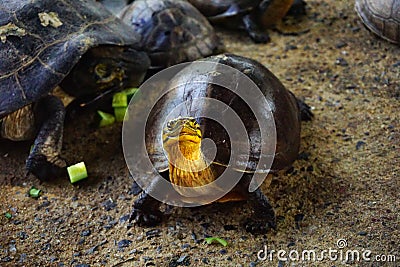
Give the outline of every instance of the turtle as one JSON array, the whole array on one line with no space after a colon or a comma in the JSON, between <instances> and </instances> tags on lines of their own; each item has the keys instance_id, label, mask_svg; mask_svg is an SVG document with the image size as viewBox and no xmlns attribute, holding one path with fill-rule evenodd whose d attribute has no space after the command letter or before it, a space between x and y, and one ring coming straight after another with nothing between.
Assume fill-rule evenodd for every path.
<instances>
[{"instance_id":1,"label":"turtle","mask_svg":"<svg viewBox=\"0 0 400 267\"><path fill-rule=\"evenodd\" d=\"M375 34L384 39L391 42L396 44L400 44L400 1L394 0L355 0L355 9L365 26Z\"/></svg>"},{"instance_id":2,"label":"turtle","mask_svg":"<svg viewBox=\"0 0 400 267\"><path fill-rule=\"evenodd\" d=\"M176 64L197 59L221 52L223 49L223 45L208 21L196 8L186 1L178 0L136 0L126 7L119 13L119 17L135 31L141 38L141 42L145 48L151 60L151 70L157 71Z\"/></svg>"},{"instance_id":3,"label":"turtle","mask_svg":"<svg viewBox=\"0 0 400 267\"><path fill-rule=\"evenodd\" d=\"M257 43L266 43L270 41L270 37L265 30L272 27L284 17L290 9L292 14L303 14L305 9L304 8L305 3L303 1L293 0L260 0L256 1L252 0L213 0L209 1L193 0L187 0L191 3L203 13L212 23L219 24L235 29L239 28L246 30L252 40ZM292 9L291 9L293 4L295 4Z\"/></svg>"},{"instance_id":4,"label":"turtle","mask_svg":"<svg viewBox=\"0 0 400 267\"><path fill-rule=\"evenodd\" d=\"M235 94L214 82L214 76L222 72L218 69L208 72L212 75L199 78L203 83L193 82L197 72L188 66L183 68L167 86L166 93L154 106L146 121L145 140L146 152L155 171L140 171L144 161L139 161L137 155L140 150L134 149L133 161L129 161L129 154L125 154L128 165L135 181L132 186L134 194L140 194L134 202L130 219L139 225L154 226L162 221L163 214L159 209L161 202L153 197L157 190L165 190L164 179L176 185L188 188L203 186L213 182L225 171L230 169L232 175L239 175L240 180L229 193L217 199L217 202L248 200L254 209L255 218L250 218L245 224L248 231L252 233L265 233L270 228L276 228L276 222L274 210L268 199L259 188L252 192L246 191L256 171L264 175L289 168L299 155L301 120L307 121L312 119L313 115L308 105L295 97L293 93L286 89L276 76L263 65L256 60L233 54L222 54L194 61L199 62L216 63L231 67L239 71L257 85L263 99L271 106L273 120L276 128L276 149L273 158L272 166L263 165L257 170L261 157L267 157L261 149L261 125L251 111L255 108L262 117L266 117L267 104L251 107ZM242 147L249 156L245 158L240 156L230 163L228 161L233 150L233 141L231 142L228 133L212 119L207 119L205 114L213 113L213 105L199 101L202 96L225 103L237 113L246 128L250 149ZM208 161L203 157L202 142L207 139L212 139L217 149L215 157ZM185 113L173 111L183 103L189 107ZM237 84L233 74L228 77L228 81L232 79L232 85ZM241 155L242 143L235 141L240 150L236 154ZM177 167L177 164L187 164L185 168ZM143 103L139 95L136 103ZM247 90L245 85L242 90L246 95ZM135 177L139 177L143 183L139 183ZM181 191L175 190L180 195L185 195ZM252 98L261 98L257 94ZM137 106L132 108L139 112ZM267 133L270 129L262 129ZM204 161L211 162L208 166ZM129 136L128 131L123 134ZM214 193L209 190L208 195ZM275 146L267 143L266 146ZM225 123L230 120L225 118ZM208 200L203 204L209 204Z\"/></svg>"},{"instance_id":5,"label":"turtle","mask_svg":"<svg viewBox=\"0 0 400 267\"><path fill-rule=\"evenodd\" d=\"M79 99L83 97L87 100L91 97L96 98L105 97L125 87L138 86L142 81L151 62L141 47L137 34L100 4L93 1L71 0L47 0L37 1L20 0L0 2L0 55L2 63L0 67L0 103L1 137L16 141L36 139L26 162L27 171L43 181L66 175L66 162L60 155L62 143L65 108L60 99L51 93L58 85L68 94Z\"/></svg>"}]
</instances>

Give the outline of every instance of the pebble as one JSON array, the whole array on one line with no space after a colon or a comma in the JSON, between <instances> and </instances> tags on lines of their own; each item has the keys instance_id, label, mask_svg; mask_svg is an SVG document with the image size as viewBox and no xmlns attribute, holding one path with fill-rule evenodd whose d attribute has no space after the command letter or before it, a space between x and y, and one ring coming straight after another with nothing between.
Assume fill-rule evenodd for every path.
<instances>
[{"instance_id":1,"label":"pebble","mask_svg":"<svg viewBox=\"0 0 400 267\"><path fill-rule=\"evenodd\" d=\"M365 145L367 144L363 141L358 141L356 144L356 150L359 150L361 148Z\"/></svg>"},{"instance_id":2,"label":"pebble","mask_svg":"<svg viewBox=\"0 0 400 267\"><path fill-rule=\"evenodd\" d=\"M121 223L125 222L129 220L130 216L128 213L127 215L125 215L121 216L119 220Z\"/></svg>"},{"instance_id":3,"label":"pebble","mask_svg":"<svg viewBox=\"0 0 400 267\"><path fill-rule=\"evenodd\" d=\"M295 246L295 242L289 242L287 246L287 247L291 247Z\"/></svg>"},{"instance_id":4,"label":"pebble","mask_svg":"<svg viewBox=\"0 0 400 267\"><path fill-rule=\"evenodd\" d=\"M335 47L339 49L347 46L347 43L343 42L344 41L339 41L339 42L335 44Z\"/></svg>"},{"instance_id":5,"label":"pebble","mask_svg":"<svg viewBox=\"0 0 400 267\"><path fill-rule=\"evenodd\" d=\"M296 214L294 218L296 222L299 222L303 220L304 218L304 214L298 213L300 214Z\"/></svg>"},{"instance_id":6,"label":"pebble","mask_svg":"<svg viewBox=\"0 0 400 267\"><path fill-rule=\"evenodd\" d=\"M202 258L202 263L207 264L209 264L209 262L208 258Z\"/></svg>"},{"instance_id":7,"label":"pebble","mask_svg":"<svg viewBox=\"0 0 400 267\"><path fill-rule=\"evenodd\" d=\"M2 258L2 262L9 262L13 259L9 256L5 256L7 257Z\"/></svg>"},{"instance_id":8,"label":"pebble","mask_svg":"<svg viewBox=\"0 0 400 267\"><path fill-rule=\"evenodd\" d=\"M148 240L154 237L156 237L160 236L160 231L161 233L160 229L152 229L154 230L150 230L145 233Z\"/></svg>"},{"instance_id":9,"label":"pebble","mask_svg":"<svg viewBox=\"0 0 400 267\"><path fill-rule=\"evenodd\" d=\"M190 248L190 244L186 243L182 245L181 248L183 249Z\"/></svg>"},{"instance_id":10,"label":"pebble","mask_svg":"<svg viewBox=\"0 0 400 267\"><path fill-rule=\"evenodd\" d=\"M106 211L109 211L115 208L118 205L115 202L110 199L109 199L101 203L101 204L104 208Z\"/></svg>"},{"instance_id":11,"label":"pebble","mask_svg":"<svg viewBox=\"0 0 400 267\"><path fill-rule=\"evenodd\" d=\"M121 240L117 243L119 249L120 248L124 248L130 246L130 244L133 242L130 240L125 239Z\"/></svg>"},{"instance_id":12,"label":"pebble","mask_svg":"<svg viewBox=\"0 0 400 267\"><path fill-rule=\"evenodd\" d=\"M237 230L237 227L233 225L224 225L223 227L225 231L228 231Z\"/></svg>"},{"instance_id":13,"label":"pebble","mask_svg":"<svg viewBox=\"0 0 400 267\"><path fill-rule=\"evenodd\" d=\"M367 234L367 232L365 231L361 231L357 234L361 236L366 236Z\"/></svg>"},{"instance_id":14,"label":"pebble","mask_svg":"<svg viewBox=\"0 0 400 267\"><path fill-rule=\"evenodd\" d=\"M36 207L36 210L41 210L43 208L50 206L51 202L50 204L50 201L46 201L48 200L44 201L39 205Z\"/></svg>"},{"instance_id":15,"label":"pebble","mask_svg":"<svg viewBox=\"0 0 400 267\"><path fill-rule=\"evenodd\" d=\"M81 236L89 236L91 233L91 231L89 230L84 230L81 232Z\"/></svg>"},{"instance_id":16,"label":"pebble","mask_svg":"<svg viewBox=\"0 0 400 267\"><path fill-rule=\"evenodd\" d=\"M347 61L343 58L342 57L338 57L335 62L336 65L343 66L347 66L349 65Z\"/></svg>"},{"instance_id":17,"label":"pebble","mask_svg":"<svg viewBox=\"0 0 400 267\"><path fill-rule=\"evenodd\" d=\"M168 266L170 267L183 266L190 266L190 257L187 255L183 255L178 258L179 257L175 257L170 261Z\"/></svg>"}]
</instances>

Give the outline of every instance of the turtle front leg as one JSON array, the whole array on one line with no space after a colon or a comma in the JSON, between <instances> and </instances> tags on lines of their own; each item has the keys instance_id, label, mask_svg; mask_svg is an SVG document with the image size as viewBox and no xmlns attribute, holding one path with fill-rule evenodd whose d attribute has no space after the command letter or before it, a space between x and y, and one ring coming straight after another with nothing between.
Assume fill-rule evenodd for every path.
<instances>
[{"instance_id":1,"label":"turtle front leg","mask_svg":"<svg viewBox=\"0 0 400 267\"><path fill-rule=\"evenodd\" d=\"M253 211L253 217L249 218L244 222L244 226L247 232L254 234L263 234L268 232L270 228L276 229L276 219L275 212L267 197L265 195L260 188L258 188L252 192L247 191L253 176L248 174L244 174L237 187L241 189L245 193L243 190L246 190L247 194L247 198L249 203L252 207ZM272 177L267 177L266 181L270 181Z\"/></svg>"},{"instance_id":2,"label":"turtle front leg","mask_svg":"<svg viewBox=\"0 0 400 267\"><path fill-rule=\"evenodd\" d=\"M254 18L254 14L250 14L243 16L242 20L244 27L251 39L256 43L268 43L270 40L269 34L267 32L260 28L258 24Z\"/></svg>"},{"instance_id":3,"label":"turtle front leg","mask_svg":"<svg viewBox=\"0 0 400 267\"><path fill-rule=\"evenodd\" d=\"M267 232L271 228L276 229L276 218L274 210L267 197L263 193L259 187L253 192L249 193L249 200L252 206L254 212L254 216L246 221L245 226L246 231L255 234L262 234Z\"/></svg>"},{"instance_id":4,"label":"turtle front leg","mask_svg":"<svg viewBox=\"0 0 400 267\"><path fill-rule=\"evenodd\" d=\"M134 202L132 211L129 220L132 221L141 226L154 226L158 224L162 221L162 213L159 209L161 204L162 203L150 196L152 190L156 189L159 180L163 178L158 177L154 177L153 181L147 189L141 192L137 199Z\"/></svg>"},{"instance_id":5,"label":"turtle front leg","mask_svg":"<svg viewBox=\"0 0 400 267\"><path fill-rule=\"evenodd\" d=\"M39 124L39 131L30 154L26 162L26 167L29 173L31 173L41 180L47 180L66 175L66 163L60 156L62 146L63 128L65 113L65 109L62 102L57 97L48 95L37 102L35 109L35 117Z\"/></svg>"}]
</instances>

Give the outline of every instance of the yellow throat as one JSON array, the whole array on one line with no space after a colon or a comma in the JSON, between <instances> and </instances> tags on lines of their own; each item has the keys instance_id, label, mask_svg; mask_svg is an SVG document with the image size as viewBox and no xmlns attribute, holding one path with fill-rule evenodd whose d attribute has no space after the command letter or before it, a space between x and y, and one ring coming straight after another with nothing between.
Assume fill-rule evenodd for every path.
<instances>
[{"instance_id":1,"label":"yellow throat","mask_svg":"<svg viewBox=\"0 0 400 267\"><path fill-rule=\"evenodd\" d=\"M201 147L202 133L199 125L193 117L184 117L169 121L163 131L163 145L168 155L169 165L169 175L171 182L176 185L187 187L196 187L208 184L215 179L214 174L210 166L208 166L201 151Z\"/></svg>"}]
</instances>

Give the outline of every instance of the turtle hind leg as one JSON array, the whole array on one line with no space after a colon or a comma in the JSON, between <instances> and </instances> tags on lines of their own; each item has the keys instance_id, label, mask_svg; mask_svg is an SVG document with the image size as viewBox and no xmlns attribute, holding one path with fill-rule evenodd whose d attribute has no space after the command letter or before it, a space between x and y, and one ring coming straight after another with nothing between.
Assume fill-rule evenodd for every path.
<instances>
[{"instance_id":1,"label":"turtle hind leg","mask_svg":"<svg viewBox=\"0 0 400 267\"><path fill-rule=\"evenodd\" d=\"M243 19L242 19L244 27L251 39L256 43L268 43L270 40L269 34L261 29L255 20L252 14L250 14L243 16Z\"/></svg>"},{"instance_id":2,"label":"turtle hind leg","mask_svg":"<svg viewBox=\"0 0 400 267\"><path fill-rule=\"evenodd\" d=\"M286 14L286 16L291 16L296 17L305 16L307 12L306 11L306 7L307 3L303 0L294 0L292 5Z\"/></svg>"},{"instance_id":3,"label":"turtle hind leg","mask_svg":"<svg viewBox=\"0 0 400 267\"><path fill-rule=\"evenodd\" d=\"M41 180L48 180L67 175L66 167L66 163L60 156L62 146L63 128L65 114L65 110L63 104L57 97L48 95L37 102L35 109L35 117L39 124L39 130L30 154L26 162L26 167L29 173L31 173Z\"/></svg>"},{"instance_id":4,"label":"turtle hind leg","mask_svg":"<svg viewBox=\"0 0 400 267\"><path fill-rule=\"evenodd\" d=\"M274 210L267 197L263 193L259 187L253 192L249 193L249 200L254 212L253 218L247 219L244 226L247 232L254 234L262 234L267 233L270 228L276 229L276 218Z\"/></svg>"},{"instance_id":5,"label":"turtle hind leg","mask_svg":"<svg viewBox=\"0 0 400 267\"><path fill-rule=\"evenodd\" d=\"M297 98L297 101L300 112L300 117L302 121L311 121L314 116L314 115L311 110L311 107L308 105L303 101Z\"/></svg>"}]
</instances>

